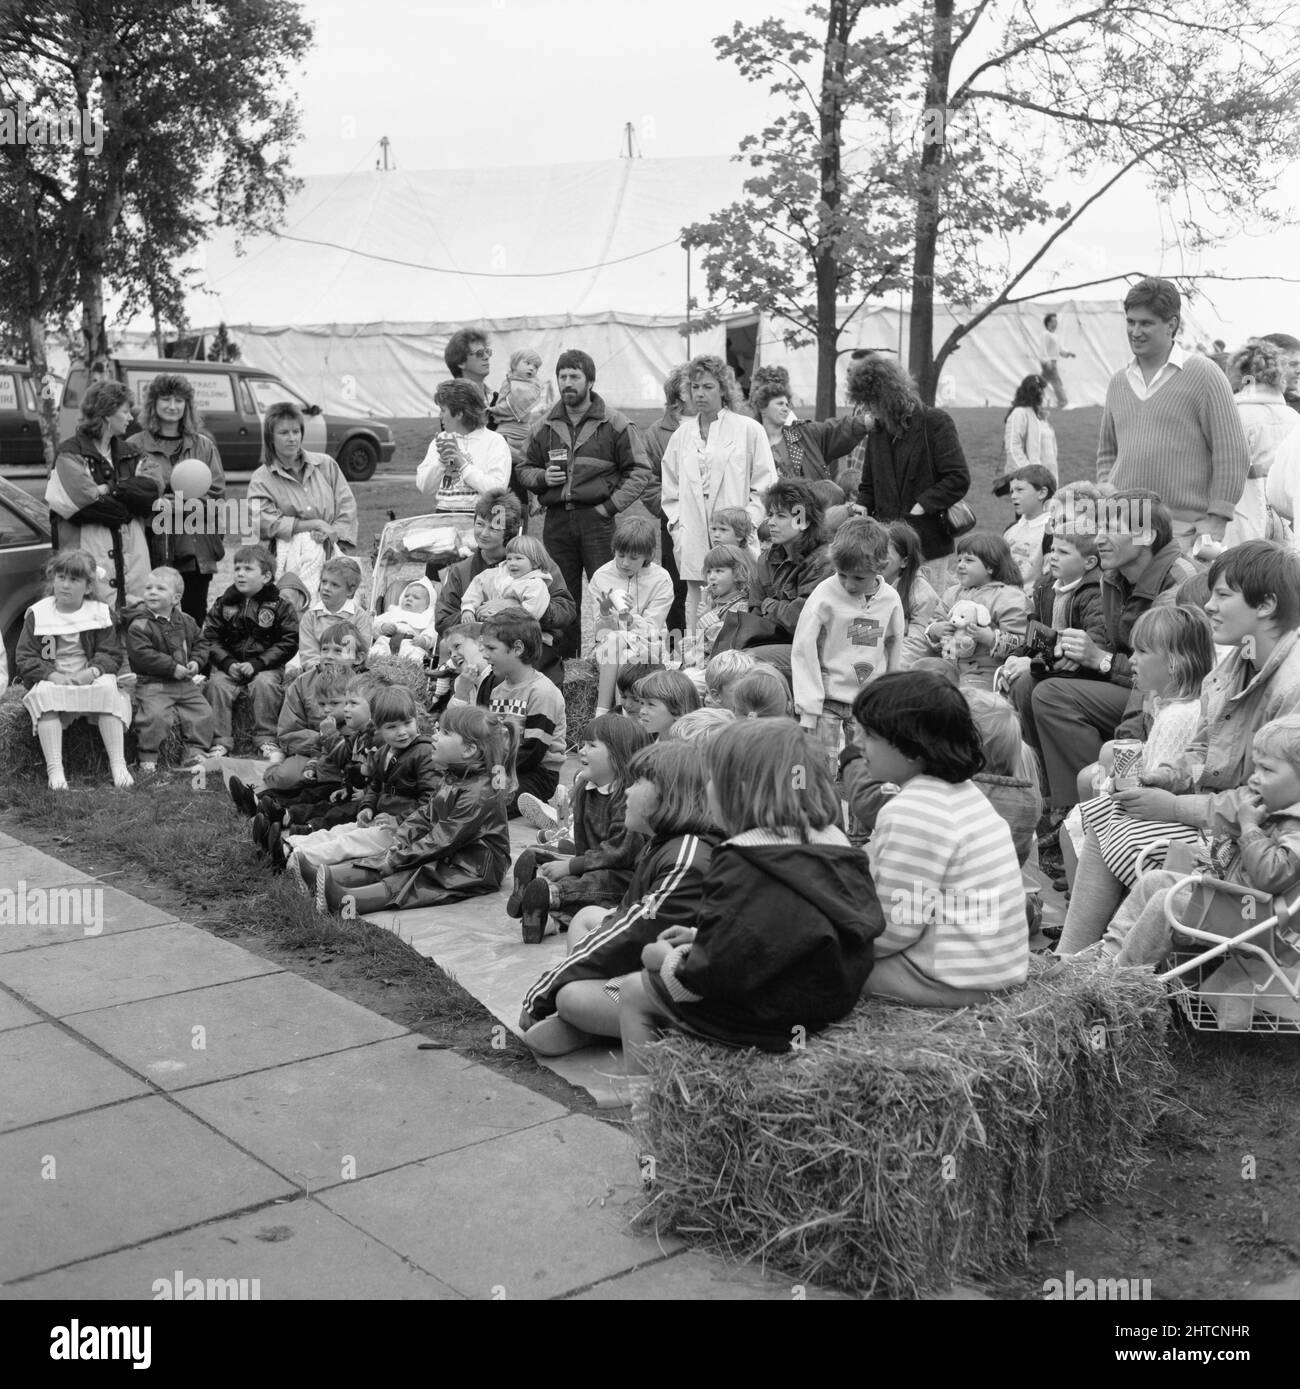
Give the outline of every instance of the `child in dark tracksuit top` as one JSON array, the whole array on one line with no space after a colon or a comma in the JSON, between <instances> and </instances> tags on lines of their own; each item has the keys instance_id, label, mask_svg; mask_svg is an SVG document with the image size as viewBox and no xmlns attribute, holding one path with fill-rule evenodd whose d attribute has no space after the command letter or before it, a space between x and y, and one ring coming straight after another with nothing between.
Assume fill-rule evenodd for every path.
<instances>
[{"instance_id":1,"label":"child in dark tracksuit top","mask_svg":"<svg viewBox=\"0 0 1300 1389\"><path fill-rule=\"evenodd\" d=\"M474 706L459 706L446 711L434 740L433 758L443 777L434 794L402 822L390 847L382 853L321 869L316 885L317 907L338 912L348 897L356 913L449 904L499 888L510 860L506 802L518 741L517 727L509 720Z\"/></svg>"},{"instance_id":2,"label":"child in dark tracksuit top","mask_svg":"<svg viewBox=\"0 0 1300 1389\"><path fill-rule=\"evenodd\" d=\"M598 1037L619 1037L619 976L639 971L642 950L671 925L694 926L704 895L705 880L717 836L710 823L706 797L707 770L697 747L679 739L646 747L631 760L625 822L628 829L649 839L625 895L611 912L593 906L578 913L569 926L567 958L543 974L526 995L519 1025L529 1046L540 1055L561 1055L589 1044Z\"/></svg>"},{"instance_id":3,"label":"child in dark tracksuit top","mask_svg":"<svg viewBox=\"0 0 1300 1389\"><path fill-rule=\"evenodd\" d=\"M175 713L186 746L188 765L202 760L213 740L214 727L212 709L195 682L201 668L194 655L199 643L199 629L194 619L180 609L185 584L180 572L167 566L152 570L144 587L144 610L138 610L131 619L124 636L130 668L138 676L134 697L134 723L141 771L156 771L158 753Z\"/></svg>"},{"instance_id":4,"label":"child in dark tracksuit top","mask_svg":"<svg viewBox=\"0 0 1300 1389\"><path fill-rule=\"evenodd\" d=\"M273 580L275 560L263 546L245 546L237 551L234 560L234 583L217 600L209 612L203 628L198 659L209 662L209 678L205 693L214 713L216 744L228 752L232 749L232 713L235 700L245 688L250 694L254 721L254 736L261 758L279 760L274 738L283 697L283 671L298 646L298 619L294 602L281 596Z\"/></svg>"},{"instance_id":5,"label":"child in dark tracksuit top","mask_svg":"<svg viewBox=\"0 0 1300 1389\"><path fill-rule=\"evenodd\" d=\"M574 852L570 854L540 847L523 851L514 868L514 889L506 905L507 915L522 920L524 942L534 944L543 938L550 912L566 920L587 906L614 907L624 895L646 841L644 835L629 830L625 823L626 793L631 759L649 743L649 735L641 725L619 715L603 715L588 724L579 750L583 768L575 783L573 803Z\"/></svg>"},{"instance_id":6,"label":"child in dark tracksuit top","mask_svg":"<svg viewBox=\"0 0 1300 1389\"><path fill-rule=\"evenodd\" d=\"M864 854L852 847L838 826L842 810L826 761L805 733L788 720L769 719L740 722L717 733L707 746L712 816L728 836L714 852L696 928L675 925L642 951L643 972L621 981L620 1026L634 1106L647 1085L645 1047L666 1026L730 1045L780 1052L846 1015L856 1003L872 967L872 942L886 927Z\"/></svg>"}]
</instances>

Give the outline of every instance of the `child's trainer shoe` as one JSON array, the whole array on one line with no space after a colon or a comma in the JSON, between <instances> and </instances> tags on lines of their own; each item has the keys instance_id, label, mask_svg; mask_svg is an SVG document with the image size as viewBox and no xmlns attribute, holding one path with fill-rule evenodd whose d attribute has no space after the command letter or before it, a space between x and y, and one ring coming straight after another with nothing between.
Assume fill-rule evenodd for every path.
<instances>
[{"instance_id":1,"label":"child's trainer shoe","mask_svg":"<svg viewBox=\"0 0 1300 1389\"><path fill-rule=\"evenodd\" d=\"M283 762L285 755L279 747L272 743L265 743L259 747L259 758L268 761L273 765Z\"/></svg>"},{"instance_id":2,"label":"child's trainer shoe","mask_svg":"<svg viewBox=\"0 0 1300 1389\"><path fill-rule=\"evenodd\" d=\"M550 805L530 793L522 793L518 798L518 806L521 817L529 824L539 830L553 829L558 823L558 812Z\"/></svg>"}]
</instances>

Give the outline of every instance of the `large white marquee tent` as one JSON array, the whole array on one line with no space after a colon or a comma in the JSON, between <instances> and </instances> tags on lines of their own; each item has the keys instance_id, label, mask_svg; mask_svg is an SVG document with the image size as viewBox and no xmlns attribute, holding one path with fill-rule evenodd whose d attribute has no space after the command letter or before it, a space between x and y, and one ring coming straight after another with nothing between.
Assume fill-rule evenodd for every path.
<instances>
[{"instance_id":1,"label":"large white marquee tent","mask_svg":"<svg viewBox=\"0 0 1300 1389\"><path fill-rule=\"evenodd\" d=\"M442 349L457 327L479 324L493 335L495 383L518 346L539 349L549 374L560 349L579 346L593 355L601 393L622 407L657 406L666 369L686 355L687 257L680 244L680 230L737 198L749 168L726 157L631 159L512 168L369 172L310 178L289 205L280 235L249 240L240 255L231 235L216 233L198 261L203 287L190 300L190 322L201 331L225 322L247 362L279 372L325 409L400 417L428 415L434 386L446 375ZM1006 403L1021 377L1037 369L1044 311L1059 312L1063 345L1078 356L1062 368L1075 405L1100 403L1108 377L1127 355L1116 285L1092 291L1092 300L1052 295L1050 285L1080 279L1064 242L1062 270L1040 281L1042 297L995 313L970 335L945 366L939 400L954 407ZM780 322L738 313L728 326L692 336L691 350L722 352L726 346L788 365L799 400L812 402L815 383L815 351L784 347ZM840 345L906 350L905 306L896 299L864 309ZM1218 319L1190 317L1183 336L1189 346L1221 334ZM935 344L970 311L942 305L936 314ZM147 349L147 334L131 333L128 345ZM1101 255L1094 244L1081 252L1091 267ZM702 274L696 265L693 290L703 298Z\"/></svg>"}]
</instances>

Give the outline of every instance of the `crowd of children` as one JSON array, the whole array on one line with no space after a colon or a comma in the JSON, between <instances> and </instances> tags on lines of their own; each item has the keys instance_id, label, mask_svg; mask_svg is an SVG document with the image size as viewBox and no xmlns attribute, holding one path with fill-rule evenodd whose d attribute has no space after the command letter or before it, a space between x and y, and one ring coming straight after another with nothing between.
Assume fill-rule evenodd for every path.
<instances>
[{"instance_id":1,"label":"crowd of children","mask_svg":"<svg viewBox=\"0 0 1300 1389\"><path fill-rule=\"evenodd\" d=\"M178 724L188 764L232 752L234 703L247 697L263 772L258 786L228 781L259 850L322 908L364 911L451 903L511 885L503 910L530 945L558 926L568 949L527 994L519 1027L541 1055L621 1035L630 1077L644 1071L644 1046L662 1028L773 1051L843 1016L864 993L938 1009L967 1006L1022 983L1043 907L1035 874L1046 786L1028 706L1038 683L1107 679L1089 652L1115 650L1114 598L1096 533L1065 522L1101 494L1031 463L1006 478L1015 517L1004 535L978 530L958 538L951 566L926 567L915 529L858 514L835 484L785 477L769 490L763 528L743 510L712 513L696 627L677 643L665 633L674 580L656 561L659 527L625 515L588 587L598 687L572 787L560 785L568 736L564 690L542 672L554 563L536 537L514 535L500 560L468 578L447 615L434 582L416 578L377 616L358 602L359 564L331 558L312 593L259 546L244 546L201 627L181 610L182 576L170 567L152 571L140 607L116 618L100 600L95 562L82 551L59 552L49 564L50 594L27 612L17 663L52 789L63 790L62 730L78 716L97 721L116 787L132 785L123 735L134 727L140 775L154 775L170 725ZM1077 766L1080 806L1061 831L1077 864L1058 954L1088 953L1101 966L1161 963L1172 945L1164 903L1174 875L1140 870L1178 840L1227 882L1276 896L1300 883L1300 558L1276 544L1253 540L1219 554L1199 591L1163 594L1139 614L1124 590L1131 723L1142 740L1107 739L1096 765ZM503 390L520 423L534 412L536 367L522 356ZM520 814L541 832L510 868L509 818Z\"/></svg>"}]
</instances>

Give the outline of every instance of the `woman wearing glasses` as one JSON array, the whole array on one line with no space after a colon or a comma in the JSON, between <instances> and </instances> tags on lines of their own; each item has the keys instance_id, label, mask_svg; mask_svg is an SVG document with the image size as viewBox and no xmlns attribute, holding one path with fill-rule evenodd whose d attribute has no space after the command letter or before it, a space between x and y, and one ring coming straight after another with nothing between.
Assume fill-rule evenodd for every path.
<instances>
[{"instance_id":1,"label":"woman wearing glasses","mask_svg":"<svg viewBox=\"0 0 1300 1389\"><path fill-rule=\"evenodd\" d=\"M485 424L488 430L496 432L497 424L491 408L497 403L498 396L488 384L493 352L486 334L476 328L461 328L450 337L444 352L444 361L453 378L468 382L478 391L487 409ZM508 486L511 492L520 500L526 535L530 504L529 494L518 481L512 465L509 474ZM429 448L431 457L436 443Z\"/></svg>"}]
</instances>

